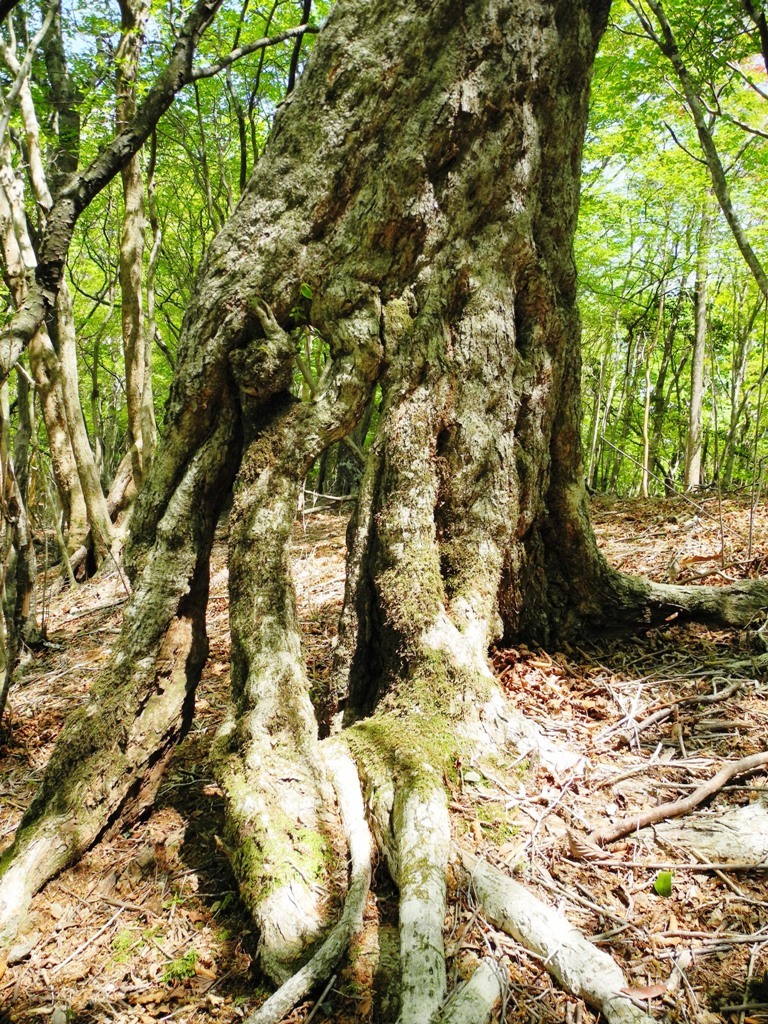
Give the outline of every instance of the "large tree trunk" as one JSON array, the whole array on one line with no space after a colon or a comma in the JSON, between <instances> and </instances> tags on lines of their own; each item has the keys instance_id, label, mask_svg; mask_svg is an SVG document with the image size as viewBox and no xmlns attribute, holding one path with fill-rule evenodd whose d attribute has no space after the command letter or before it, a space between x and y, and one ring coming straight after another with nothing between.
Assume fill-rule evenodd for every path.
<instances>
[{"instance_id":1,"label":"large tree trunk","mask_svg":"<svg viewBox=\"0 0 768 1024\"><path fill-rule=\"evenodd\" d=\"M613 574L598 554L587 516L579 436L579 332L572 247L591 64L608 11L608 0L488 0L482 2L339 0L239 205L206 256L186 319L163 443L137 502L127 560L136 588L116 654L85 710L66 727L41 789L0 869L0 924L10 933L36 888L86 847L113 816L145 794L185 719L203 655L202 628L212 527L244 447L231 522L232 704L215 753L226 801L228 843L243 895L259 925L261 965L274 979L283 980L325 927L312 885L327 872L322 804L328 801L325 755L309 693L288 567L291 528L303 479L320 452L353 429L379 383L384 400L350 535L347 588L325 725L356 756L375 832L400 891L401 1024L422 1024L437 1015L446 990L442 935L450 834L442 773L458 753L516 740L552 761L558 753L505 704L487 662L488 645L502 634L546 640L619 617L695 600L682 590L641 584ZM330 346L330 362L312 397L302 402L291 395L296 339L285 333L305 283L312 289L311 324ZM333 956L335 930L298 978L313 977ZM487 1017L498 986L477 984L488 996ZM740 594L729 594L729 615L740 612Z\"/></svg>"}]
</instances>

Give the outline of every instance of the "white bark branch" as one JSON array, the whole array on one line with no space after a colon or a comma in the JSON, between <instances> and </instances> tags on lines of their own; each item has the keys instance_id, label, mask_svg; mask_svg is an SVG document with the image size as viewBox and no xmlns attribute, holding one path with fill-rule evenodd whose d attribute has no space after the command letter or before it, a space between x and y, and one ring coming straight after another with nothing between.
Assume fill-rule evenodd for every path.
<instances>
[{"instance_id":1,"label":"white bark branch","mask_svg":"<svg viewBox=\"0 0 768 1024\"><path fill-rule=\"evenodd\" d=\"M487 1024L491 1017L494 1008L501 998L505 981L503 968L491 958L486 958L479 965L470 979L462 986L456 989L449 999L438 1019L440 1024Z\"/></svg>"},{"instance_id":2,"label":"white bark branch","mask_svg":"<svg viewBox=\"0 0 768 1024\"><path fill-rule=\"evenodd\" d=\"M446 903L446 873L450 844L450 825L445 791L439 785L431 785L422 777L404 792L396 794L393 821L397 868L397 883L400 890L400 919L401 1007L399 1024L424 1024L434 1017L445 997L447 985L443 935Z\"/></svg>"}]
</instances>

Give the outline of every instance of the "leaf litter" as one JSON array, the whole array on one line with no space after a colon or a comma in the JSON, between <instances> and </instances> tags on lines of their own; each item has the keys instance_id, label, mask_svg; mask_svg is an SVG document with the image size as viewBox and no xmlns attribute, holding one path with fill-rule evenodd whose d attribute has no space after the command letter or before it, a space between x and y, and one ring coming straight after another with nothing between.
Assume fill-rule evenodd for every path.
<instances>
[{"instance_id":1,"label":"leaf litter","mask_svg":"<svg viewBox=\"0 0 768 1024\"><path fill-rule=\"evenodd\" d=\"M715 830L723 812L746 815L766 808L767 768L733 778L691 815L630 834L604 848L589 839L601 827L688 795L728 763L766 750L766 638L762 622L745 631L714 630L673 619L662 627L543 652L522 646L492 651L497 676L516 705L557 740L584 755L586 770L556 777L514 752L492 764L459 764L449 784L453 827L460 846L517 877L614 957L630 980L625 993L668 1022L759 1024L768 1018L768 859L717 862L694 845ZM240 1021L265 997L253 972L255 934L241 904L221 841L223 803L206 757L226 705L229 673L226 537L222 528L214 548L208 621L211 654L200 682L194 726L174 755L152 812L134 825L114 825L81 862L58 877L36 898L22 933L0 965L0 1022L69 1021L75 1024ZM124 592L117 572L49 597L48 646L25 657L12 692L10 727L0 754L0 847L8 843L35 789L66 714L82 702L119 629ZM720 584L765 573L768 562L768 514L740 496L727 499L595 500L592 511L600 543L614 566L657 579ZM485 920L455 876L446 927L449 984L469 975L480 957L491 951L506 965L508 981L497 1021L590 1023L598 1017L584 1002L556 987L539 960ZM330 990L294 1009L289 1021L386 1022L391 1011L387 980L396 963L396 894L381 865L368 903L364 928ZM294 575L310 678L319 695L327 683L344 582L344 517L326 512L299 520L294 539Z\"/></svg>"}]
</instances>

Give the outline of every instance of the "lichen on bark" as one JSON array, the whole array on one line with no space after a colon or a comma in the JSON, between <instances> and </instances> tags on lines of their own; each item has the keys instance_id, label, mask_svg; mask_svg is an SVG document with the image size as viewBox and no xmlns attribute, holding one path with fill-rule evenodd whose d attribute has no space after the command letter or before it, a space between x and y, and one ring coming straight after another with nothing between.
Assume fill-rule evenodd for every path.
<instances>
[{"instance_id":1,"label":"lichen on bark","mask_svg":"<svg viewBox=\"0 0 768 1024\"><path fill-rule=\"evenodd\" d=\"M136 588L115 658L94 689L94 699L61 737L38 799L6 860L0 895L11 917L44 880L81 851L152 775L184 724L204 654L203 621L212 530L235 475L229 554L233 698L214 753L227 811L226 841L245 898L258 925L262 968L277 981L289 974L328 925L311 883L325 861L321 809L331 801L299 633L289 563L291 530L304 477L322 451L352 431L379 388L382 402L350 532L345 599L323 728L356 756L377 838L401 887L401 1022L419 1024L438 1015L445 985L441 935L447 837L444 778L457 756L486 754L512 740L554 757L535 727L510 711L488 664L488 646L501 635L544 640L678 601L695 606L693 595L626 581L610 570L599 555L588 521L579 443L579 333L572 245L592 58L608 11L608 0L447 2L339 0L236 211L207 252L185 320L165 436L135 509L127 561ZM293 352L291 313L306 283L312 290L311 323L329 345L329 363L313 394L302 402L290 393ZM287 909L295 899L303 907L295 928L285 929ZM34 878L15 905L20 869ZM73 806L88 788L94 806ZM734 592L728 615L746 606Z\"/></svg>"}]
</instances>

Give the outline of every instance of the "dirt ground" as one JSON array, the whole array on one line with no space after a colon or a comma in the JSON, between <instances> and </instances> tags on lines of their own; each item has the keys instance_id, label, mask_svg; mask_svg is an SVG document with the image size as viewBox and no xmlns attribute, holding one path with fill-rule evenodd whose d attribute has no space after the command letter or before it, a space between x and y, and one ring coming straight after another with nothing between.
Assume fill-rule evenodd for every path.
<instances>
[{"instance_id":1,"label":"dirt ground","mask_svg":"<svg viewBox=\"0 0 768 1024\"><path fill-rule=\"evenodd\" d=\"M462 844L526 883L621 963L634 997L671 1022L768 1022L768 864L721 865L651 828L611 845L609 860L574 842L600 824L691 793L729 761L767 749L766 675L754 662L768 647L762 622L741 633L678 623L673 617L663 627L547 652L523 648L495 650L494 665L511 700L555 739L584 755L586 768L557 778L511 751L505 764L459 764L450 802L454 833ZM51 1019L54 1024L239 1022L264 998L251 967L255 936L239 902L221 842L222 802L206 756L227 701L228 669L226 538L221 529L215 549L209 615L210 657L199 688L195 723L171 763L152 813L135 825L113 828L80 863L51 882L35 901L26 927L0 968L0 1023ZM51 598L52 574L40 580L39 610L47 626L48 644L26 656L11 695L10 728L0 752L0 848L7 844L34 791L65 715L80 703L115 640L126 595L121 576L115 571ZM662 580L721 584L768 573L768 515L761 505L753 516L748 497L593 502L599 540L614 566ZM595 1013L552 981L543 964L485 921L466 892L453 891L445 935L452 981L465 976L478 956L490 950L505 960L509 981L498 1020L515 1023L597 1021ZM330 987L287 1017L290 1021L386 1022L385 960L396 939L396 896L382 866L378 866L363 933ZM315 511L296 522L295 579L311 677L320 689L327 674L343 588L344 516ZM766 806L766 771L730 781L695 817L700 830L726 807Z\"/></svg>"}]
</instances>

